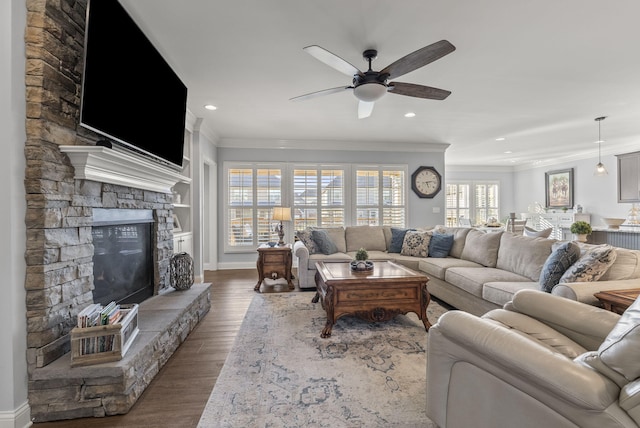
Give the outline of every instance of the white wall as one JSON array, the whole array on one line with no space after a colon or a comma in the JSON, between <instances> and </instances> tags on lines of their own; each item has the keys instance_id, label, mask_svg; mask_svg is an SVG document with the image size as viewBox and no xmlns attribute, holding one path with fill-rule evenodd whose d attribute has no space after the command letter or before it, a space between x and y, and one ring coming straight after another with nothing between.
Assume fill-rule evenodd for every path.
<instances>
[{"instance_id":1,"label":"white wall","mask_svg":"<svg viewBox=\"0 0 640 428\"><path fill-rule=\"evenodd\" d=\"M0 240L4 246L0 260L0 271L2 275L2 297L0 301L0 344L0 412L0 428L30 426L30 417L27 399L26 329L24 276L26 269L24 257L26 236L25 219L26 206L24 184L25 159L24 155L26 106L25 97L25 51L24 36L26 24L26 9L24 0L0 1L0 129L2 153L0 160L0 176L3 207L0 211Z\"/></svg>"},{"instance_id":2,"label":"white wall","mask_svg":"<svg viewBox=\"0 0 640 428\"><path fill-rule=\"evenodd\" d=\"M601 217L609 217L626 218L632 204L621 204L617 202L617 158L613 155L602 155L602 161L609 172L608 176L600 177L592 175L598 162L597 157L590 159L583 159L555 165L520 171L516 172L514 178L516 192L514 202L517 212L526 212L529 205L537 202L545 206L545 172L570 168L574 168L574 204L579 204L583 206L585 212L591 214L591 223L595 226L605 226L601 221Z\"/></svg>"}]
</instances>

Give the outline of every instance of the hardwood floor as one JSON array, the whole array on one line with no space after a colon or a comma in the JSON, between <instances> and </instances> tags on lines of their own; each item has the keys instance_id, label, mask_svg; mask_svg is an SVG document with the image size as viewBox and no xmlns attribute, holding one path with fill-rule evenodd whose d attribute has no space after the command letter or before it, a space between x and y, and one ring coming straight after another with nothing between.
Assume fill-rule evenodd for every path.
<instances>
[{"instance_id":1,"label":"hardwood floor","mask_svg":"<svg viewBox=\"0 0 640 428\"><path fill-rule=\"evenodd\" d=\"M228 353L232 346L247 309L255 293L253 289L258 279L256 269L240 270L205 271L204 282L211 283L211 309L161 370L133 407L127 414L100 418L87 418L64 421L47 422L35 424L35 428L103 428L122 427L127 428L196 427L201 415ZM279 286L263 288L265 292L281 290Z\"/></svg>"}]
</instances>

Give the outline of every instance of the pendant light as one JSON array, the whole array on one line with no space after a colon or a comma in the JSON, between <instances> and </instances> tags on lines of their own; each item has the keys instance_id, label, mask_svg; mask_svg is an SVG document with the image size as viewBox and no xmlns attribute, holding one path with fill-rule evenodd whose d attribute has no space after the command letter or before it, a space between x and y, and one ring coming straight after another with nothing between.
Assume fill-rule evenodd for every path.
<instances>
[{"instance_id":1,"label":"pendant light","mask_svg":"<svg viewBox=\"0 0 640 428\"><path fill-rule=\"evenodd\" d=\"M594 176L604 176L608 175L608 171L606 169L604 165L601 161L601 143L603 142L601 138L601 121L607 117L605 116L599 117L594 120L598 122L598 149L599 161L594 172Z\"/></svg>"}]
</instances>

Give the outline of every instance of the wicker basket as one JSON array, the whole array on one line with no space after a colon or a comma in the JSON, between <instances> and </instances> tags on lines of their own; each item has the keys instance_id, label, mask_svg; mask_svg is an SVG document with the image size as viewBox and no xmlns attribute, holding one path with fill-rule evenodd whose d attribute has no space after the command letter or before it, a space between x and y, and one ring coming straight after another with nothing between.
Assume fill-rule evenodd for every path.
<instances>
[{"instance_id":1,"label":"wicker basket","mask_svg":"<svg viewBox=\"0 0 640 428\"><path fill-rule=\"evenodd\" d=\"M185 290L190 288L194 282L193 258L186 252L182 252L173 255L170 261L170 280L171 286L177 290Z\"/></svg>"}]
</instances>

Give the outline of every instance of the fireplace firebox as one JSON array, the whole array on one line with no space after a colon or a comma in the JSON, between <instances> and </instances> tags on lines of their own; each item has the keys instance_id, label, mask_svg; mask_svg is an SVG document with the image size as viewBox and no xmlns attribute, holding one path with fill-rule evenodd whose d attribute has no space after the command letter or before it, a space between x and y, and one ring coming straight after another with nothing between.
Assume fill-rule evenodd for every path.
<instances>
[{"instance_id":1,"label":"fireplace firebox","mask_svg":"<svg viewBox=\"0 0 640 428\"><path fill-rule=\"evenodd\" d=\"M153 295L154 287L152 234L153 218L150 210L104 209L94 210L94 220L92 231L94 249L93 264L94 280L93 301L105 305L112 301L119 303L140 303Z\"/></svg>"}]
</instances>

